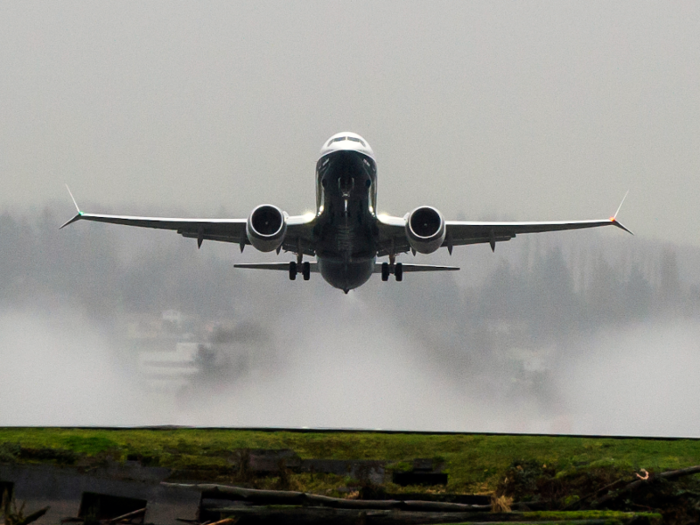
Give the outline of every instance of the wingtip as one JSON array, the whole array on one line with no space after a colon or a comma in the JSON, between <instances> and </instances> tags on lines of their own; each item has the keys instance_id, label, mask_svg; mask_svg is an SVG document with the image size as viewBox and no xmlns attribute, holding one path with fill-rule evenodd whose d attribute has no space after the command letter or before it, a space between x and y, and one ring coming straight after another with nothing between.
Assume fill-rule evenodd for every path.
<instances>
[{"instance_id":1,"label":"wingtip","mask_svg":"<svg viewBox=\"0 0 700 525\"><path fill-rule=\"evenodd\" d=\"M633 236L634 234L632 231L626 227L617 220L617 217L629 193L629 190L627 190L614 215L609 220L616 226L622 229Z\"/></svg>"},{"instance_id":2,"label":"wingtip","mask_svg":"<svg viewBox=\"0 0 700 525\"><path fill-rule=\"evenodd\" d=\"M65 184L67 190L76 209L77 213L74 217L60 226L59 230L73 223L82 218L82 213L68 185Z\"/></svg>"},{"instance_id":3,"label":"wingtip","mask_svg":"<svg viewBox=\"0 0 700 525\"><path fill-rule=\"evenodd\" d=\"M59 230L81 219L82 218L82 214L80 211L79 213L59 227Z\"/></svg>"},{"instance_id":4,"label":"wingtip","mask_svg":"<svg viewBox=\"0 0 700 525\"><path fill-rule=\"evenodd\" d=\"M614 217L613 216L610 220L614 225L632 235L634 235L634 234L631 230L626 227L621 223Z\"/></svg>"}]
</instances>

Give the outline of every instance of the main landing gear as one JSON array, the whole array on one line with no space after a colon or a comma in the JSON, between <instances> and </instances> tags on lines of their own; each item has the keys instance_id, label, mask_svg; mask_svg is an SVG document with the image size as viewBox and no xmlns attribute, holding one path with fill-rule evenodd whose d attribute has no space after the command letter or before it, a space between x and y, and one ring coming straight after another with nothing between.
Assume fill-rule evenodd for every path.
<instances>
[{"instance_id":1,"label":"main landing gear","mask_svg":"<svg viewBox=\"0 0 700 525\"><path fill-rule=\"evenodd\" d=\"M307 281L310 279L310 275L311 271L309 262L305 262L299 263L293 261L289 263L289 280L295 280L298 272L301 271L304 280Z\"/></svg>"},{"instance_id":2,"label":"main landing gear","mask_svg":"<svg viewBox=\"0 0 700 525\"><path fill-rule=\"evenodd\" d=\"M398 263L392 264L384 262L386 263L382 263L381 271L381 275L382 281L389 281L389 276L393 273L397 282L401 282L403 278L403 270L402 263ZM393 265L393 271L391 270Z\"/></svg>"}]
</instances>

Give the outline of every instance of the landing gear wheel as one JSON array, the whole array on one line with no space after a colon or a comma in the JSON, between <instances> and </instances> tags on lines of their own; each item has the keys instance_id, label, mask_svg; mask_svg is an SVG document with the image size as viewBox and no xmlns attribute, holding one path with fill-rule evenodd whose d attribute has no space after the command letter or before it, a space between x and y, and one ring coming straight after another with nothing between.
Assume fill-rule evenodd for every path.
<instances>
[{"instance_id":1,"label":"landing gear wheel","mask_svg":"<svg viewBox=\"0 0 700 525\"><path fill-rule=\"evenodd\" d=\"M297 263L293 261L289 263L289 279L291 280L295 280L297 275Z\"/></svg>"},{"instance_id":2,"label":"landing gear wheel","mask_svg":"<svg viewBox=\"0 0 700 525\"><path fill-rule=\"evenodd\" d=\"M303 263L302 264L302 271L303 279L307 282L310 278L310 272L311 272L310 268L310 264L309 262L305 262Z\"/></svg>"},{"instance_id":3,"label":"landing gear wheel","mask_svg":"<svg viewBox=\"0 0 700 525\"><path fill-rule=\"evenodd\" d=\"M394 269L395 277L397 282L401 282L403 278L403 270L402 263L397 263L395 266L395 271Z\"/></svg>"},{"instance_id":4,"label":"landing gear wheel","mask_svg":"<svg viewBox=\"0 0 700 525\"><path fill-rule=\"evenodd\" d=\"M390 274L389 264L385 262L381 264L381 277L382 281L388 281Z\"/></svg>"}]
</instances>

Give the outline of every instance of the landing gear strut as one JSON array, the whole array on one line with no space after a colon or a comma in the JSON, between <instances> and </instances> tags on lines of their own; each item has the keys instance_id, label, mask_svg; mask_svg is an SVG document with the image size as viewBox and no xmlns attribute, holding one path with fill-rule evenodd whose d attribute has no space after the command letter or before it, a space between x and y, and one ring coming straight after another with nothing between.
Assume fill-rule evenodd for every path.
<instances>
[{"instance_id":1,"label":"landing gear strut","mask_svg":"<svg viewBox=\"0 0 700 525\"><path fill-rule=\"evenodd\" d=\"M392 259L392 263L382 263L381 270L381 275L382 281L389 281L389 276L393 273L397 282L401 282L403 278L403 270L402 263L394 263Z\"/></svg>"},{"instance_id":2,"label":"landing gear strut","mask_svg":"<svg viewBox=\"0 0 700 525\"><path fill-rule=\"evenodd\" d=\"M381 268L381 277L384 282L388 281L390 274L390 270L389 263L383 262Z\"/></svg>"},{"instance_id":3,"label":"landing gear strut","mask_svg":"<svg viewBox=\"0 0 700 525\"><path fill-rule=\"evenodd\" d=\"M302 262L302 255L297 255L297 262L293 261L289 263L289 276L290 280L295 280L299 272L301 272L303 279L307 282L310 278L311 268L309 262Z\"/></svg>"}]
</instances>

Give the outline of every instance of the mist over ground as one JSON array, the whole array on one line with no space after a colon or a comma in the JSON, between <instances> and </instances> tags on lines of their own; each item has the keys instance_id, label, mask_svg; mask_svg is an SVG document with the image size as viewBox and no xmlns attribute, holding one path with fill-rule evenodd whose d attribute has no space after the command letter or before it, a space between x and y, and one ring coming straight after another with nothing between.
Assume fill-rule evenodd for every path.
<instances>
[{"instance_id":1,"label":"mist over ground","mask_svg":"<svg viewBox=\"0 0 700 525\"><path fill-rule=\"evenodd\" d=\"M498 245L494 255L486 244L415 259L461 265L460 273L408 275L403 283L375 279L346 296L313 275L311 281L289 281L284 273L233 270L233 261L263 260L271 256L207 241L198 251L195 242L170 233L82 223L57 231L71 211L64 206L48 206L40 212L5 212L0 218L0 425L140 425L163 424L230 426L337 427L423 430L543 432L676 436L700 436L697 371L700 364L700 249L626 235L618 230L525 235Z\"/></svg>"}]
</instances>

